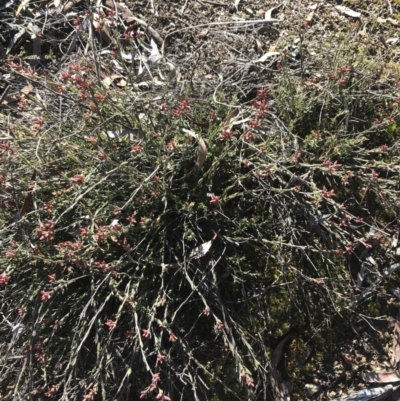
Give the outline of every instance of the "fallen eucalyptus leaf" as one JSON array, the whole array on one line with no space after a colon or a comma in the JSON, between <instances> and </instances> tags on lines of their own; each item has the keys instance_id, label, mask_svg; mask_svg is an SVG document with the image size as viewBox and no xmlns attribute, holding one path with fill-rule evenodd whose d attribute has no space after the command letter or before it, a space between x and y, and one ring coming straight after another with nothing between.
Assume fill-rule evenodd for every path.
<instances>
[{"instance_id":1,"label":"fallen eucalyptus leaf","mask_svg":"<svg viewBox=\"0 0 400 401\"><path fill-rule=\"evenodd\" d=\"M342 13L346 15L354 18L358 18L361 17L361 13L354 11L351 9L347 7L343 6L336 6L335 8Z\"/></svg>"},{"instance_id":2,"label":"fallen eucalyptus leaf","mask_svg":"<svg viewBox=\"0 0 400 401\"><path fill-rule=\"evenodd\" d=\"M399 382L400 380L400 376L398 372L394 371L392 372L363 372L361 376L364 381L368 383L382 383Z\"/></svg>"},{"instance_id":3,"label":"fallen eucalyptus leaf","mask_svg":"<svg viewBox=\"0 0 400 401\"><path fill-rule=\"evenodd\" d=\"M375 401L382 400L388 396L394 389L392 385L386 385L388 386L361 390L354 393L352 395L340 397L330 401Z\"/></svg>"}]
</instances>

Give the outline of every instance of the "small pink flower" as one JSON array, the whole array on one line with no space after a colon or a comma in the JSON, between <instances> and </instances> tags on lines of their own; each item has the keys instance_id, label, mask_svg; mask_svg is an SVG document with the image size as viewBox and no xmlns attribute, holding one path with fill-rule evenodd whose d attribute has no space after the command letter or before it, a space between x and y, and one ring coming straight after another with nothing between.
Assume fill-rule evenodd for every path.
<instances>
[{"instance_id":1,"label":"small pink flower","mask_svg":"<svg viewBox=\"0 0 400 401\"><path fill-rule=\"evenodd\" d=\"M52 282L56 281L56 274L51 274L53 275L49 275L47 276L48 278L49 283L54 283Z\"/></svg>"},{"instance_id":2,"label":"small pink flower","mask_svg":"<svg viewBox=\"0 0 400 401\"><path fill-rule=\"evenodd\" d=\"M169 107L170 106L166 103L162 103L160 106L160 110L163 111L167 111Z\"/></svg>"},{"instance_id":3,"label":"small pink flower","mask_svg":"<svg viewBox=\"0 0 400 401\"><path fill-rule=\"evenodd\" d=\"M244 168L248 168L252 166L254 166L254 164L250 161L246 159L243 161L243 166Z\"/></svg>"},{"instance_id":4,"label":"small pink flower","mask_svg":"<svg viewBox=\"0 0 400 401\"><path fill-rule=\"evenodd\" d=\"M111 321L110 319L106 321L105 324L108 328L110 331L115 329L116 325L116 322L112 320Z\"/></svg>"},{"instance_id":5,"label":"small pink flower","mask_svg":"<svg viewBox=\"0 0 400 401\"><path fill-rule=\"evenodd\" d=\"M53 208L53 206L51 202L46 202L48 203L44 203L43 206L45 211L48 212L52 212Z\"/></svg>"},{"instance_id":6,"label":"small pink flower","mask_svg":"<svg viewBox=\"0 0 400 401\"><path fill-rule=\"evenodd\" d=\"M219 205L219 204L221 197L222 196L216 196L218 195L211 194L211 198L210 203L212 205L217 205L215 206Z\"/></svg>"},{"instance_id":7,"label":"small pink flower","mask_svg":"<svg viewBox=\"0 0 400 401\"><path fill-rule=\"evenodd\" d=\"M55 395L58 391L58 387L55 385L53 385L44 395L47 397L54 397Z\"/></svg>"},{"instance_id":8,"label":"small pink flower","mask_svg":"<svg viewBox=\"0 0 400 401\"><path fill-rule=\"evenodd\" d=\"M44 301L46 301L50 299L51 297L51 292L46 292L48 291L41 290L40 292L41 296L41 300Z\"/></svg>"},{"instance_id":9,"label":"small pink flower","mask_svg":"<svg viewBox=\"0 0 400 401\"><path fill-rule=\"evenodd\" d=\"M161 365L163 362L165 358L165 356L160 354L158 354L157 357L157 363L159 363Z\"/></svg>"},{"instance_id":10,"label":"small pink flower","mask_svg":"<svg viewBox=\"0 0 400 401\"><path fill-rule=\"evenodd\" d=\"M76 174L75 176L70 179L71 184L75 184L80 185L84 182L85 176L81 174Z\"/></svg>"},{"instance_id":11,"label":"small pink flower","mask_svg":"<svg viewBox=\"0 0 400 401\"><path fill-rule=\"evenodd\" d=\"M104 260L100 262L94 262L94 266L95 266L102 270L107 271L108 271L108 265Z\"/></svg>"},{"instance_id":12,"label":"small pink flower","mask_svg":"<svg viewBox=\"0 0 400 401\"><path fill-rule=\"evenodd\" d=\"M232 130L223 130L221 134L220 135L220 139L221 141L225 141L232 140L234 136L234 134Z\"/></svg>"},{"instance_id":13,"label":"small pink flower","mask_svg":"<svg viewBox=\"0 0 400 401\"><path fill-rule=\"evenodd\" d=\"M249 127L253 129L256 129L260 127L261 125L261 123L257 120L250 120L249 123Z\"/></svg>"},{"instance_id":14,"label":"small pink flower","mask_svg":"<svg viewBox=\"0 0 400 401\"><path fill-rule=\"evenodd\" d=\"M150 337L151 333L150 330L146 329L142 329L142 334L143 338L147 338Z\"/></svg>"},{"instance_id":15,"label":"small pink flower","mask_svg":"<svg viewBox=\"0 0 400 401\"><path fill-rule=\"evenodd\" d=\"M86 227L81 227L77 230L79 230L79 235L82 236L87 236L91 233L89 233L89 229Z\"/></svg>"},{"instance_id":16,"label":"small pink flower","mask_svg":"<svg viewBox=\"0 0 400 401\"><path fill-rule=\"evenodd\" d=\"M224 328L224 324L219 320L218 319L215 325L215 328L218 330L220 330Z\"/></svg>"},{"instance_id":17,"label":"small pink flower","mask_svg":"<svg viewBox=\"0 0 400 401\"><path fill-rule=\"evenodd\" d=\"M337 256L344 256L345 252L343 250L337 249L338 250L334 250L333 253Z\"/></svg>"},{"instance_id":18,"label":"small pink flower","mask_svg":"<svg viewBox=\"0 0 400 401\"><path fill-rule=\"evenodd\" d=\"M45 362L46 357L44 353L42 352L37 352L39 353L35 353L34 356L37 361L37 362L41 363Z\"/></svg>"},{"instance_id":19,"label":"small pink flower","mask_svg":"<svg viewBox=\"0 0 400 401\"><path fill-rule=\"evenodd\" d=\"M152 384L157 385L161 380L160 375L159 373L155 373L152 378Z\"/></svg>"},{"instance_id":20,"label":"small pink flower","mask_svg":"<svg viewBox=\"0 0 400 401\"><path fill-rule=\"evenodd\" d=\"M71 77L70 73L66 72L61 72L60 77L61 80L64 81L68 81Z\"/></svg>"},{"instance_id":21,"label":"small pink flower","mask_svg":"<svg viewBox=\"0 0 400 401\"><path fill-rule=\"evenodd\" d=\"M90 137L86 137L85 140L90 143L95 144L98 142L98 138L97 138L93 136L88 136Z\"/></svg>"},{"instance_id":22,"label":"small pink flower","mask_svg":"<svg viewBox=\"0 0 400 401\"><path fill-rule=\"evenodd\" d=\"M169 340L169 342L173 342L172 343L177 341L178 340L177 336L173 333L170 333Z\"/></svg>"},{"instance_id":23,"label":"small pink flower","mask_svg":"<svg viewBox=\"0 0 400 401\"><path fill-rule=\"evenodd\" d=\"M33 121L34 125L34 128L38 130L44 125L45 121L43 118L37 117L36 118L35 117Z\"/></svg>"},{"instance_id":24,"label":"small pink flower","mask_svg":"<svg viewBox=\"0 0 400 401\"><path fill-rule=\"evenodd\" d=\"M361 243L365 246L366 249L371 249L373 246L367 242L369 240L362 238L358 241Z\"/></svg>"},{"instance_id":25,"label":"small pink flower","mask_svg":"<svg viewBox=\"0 0 400 401\"><path fill-rule=\"evenodd\" d=\"M176 144L174 140L173 140L166 145L166 146L168 150L172 152L176 150Z\"/></svg>"},{"instance_id":26,"label":"small pink flower","mask_svg":"<svg viewBox=\"0 0 400 401\"><path fill-rule=\"evenodd\" d=\"M133 145L131 149L131 153L135 153L133 154L139 153L141 149L141 145L137 144L138 145Z\"/></svg>"},{"instance_id":27,"label":"small pink flower","mask_svg":"<svg viewBox=\"0 0 400 401\"><path fill-rule=\"evenodd\" d=\"M297 150L297 152L296 150L292 156L292 159L297 163L300 159L302 156L302 152Z\"/></svg>"},{"instance_id":28,"label":"small pink flower","mask_svg":"<svg viewBox=\"0 0 400 401\"><path fill-rule=\"evenodd\" d=\"M329 172L333 172L340 168L341 166L342 168L342 164L339 164L336 160L333 164L329 165L328 170Z\"/></svg>"},{"instance_id":29,"label":"small pink flower","mask_svg":"<svg viewBox=\"0 0 400 401\"><path fill-rule=\"evenodd\" d=\"M328 191L326 187L324 186L322 190L322 194L324 197L331 198L335 196L336 196L334 192L334 190Z\"/></svg>"},{"instance_id":30,"label":"small pink flower","mask_svg":"<svg viewBox=\"0 0 400 401\"><path fill-rule=\"evenodd\" d=\"M107 94L97 94L96 93L95 98L99 103L101 103L107 98Z\"/></svg>"},{"instance_id":31,"label":"small pink flower","mask_svg":"<svg viewBox=\"0 0 400 401\"><path fill-rule=\"evenodd\" d=\"M107 153L104 151L100 151L98 154L99 159L102 160L106 160L107 158Z\"/></svg>"},{"instance_id":32,"label":"small pink flower","mask_svg":"<svg viewBox=\"0 0 400 401\"><path fill-rule=\"evenodd\" d=\"M209 316L210 314L210 308L206 307L208 308L206 308L203 310L203 314L206 316Z\"/></svg>"},{"instance_id":33,"label":"small pink flower","mask_svg":"<svg viewBox=\"0 0 400 401\"><path fill-rule=\"evenodd\" d=\"M18 108L22 110L23 109L25 108L27 102L26 99L22 98L21 99L17 104Z\"/></svg>"},{"instance_id":34,"label":"small pink flower","mask_svg":"<svg viewBox=\"0 0 400 401\"><path fill-rule=\"evenodd\" d=\"M7 285L11 278L11 276L7 276L5 273L1 273L3 274L0 274L0 284L5 284Z\"/></svg>"},{"instance_id":35,"label":"small pink flower","mask_svg":"<svg viewBox=\"0 0 400 401\"><path fill-rule=\"evenodd\" d=\"M164 401L171 401L171 398L167 396L166 397L162 391L161 389L159 393L156 397L157 400Z\"/></svg>"},{"instance_id":36,"label":"small pink flower","mask_svg":"<svg viewBox=\"0 0 400 401\"><path fill-rule=\"evenodd\" d=\"M253 379L249 377L246 377L246 385L249 387L255 387L255 383Z\"/></svg>"},{"instance_id":37,"label":"small pink flower","mask_svg":"<svg viewBox=\"0 0 400 401\"><path fill-rule=\"evenodd\" d=\"M269 88L261 88L257 90L257 97L264 99L268 99L270 96L271 92Z\"/></svg>"},{"instance_id":38,"label":"small pink flower","mask_svg":"<svg viewBox=\"0 0 400 401\"><path fill-rule=\"evenodd\" d=\"M244 139L247 141L251 141L253 138L253 134L249 131L247 131L244 135Z\"/></svg>"},{"instance_id":39,"label":"small pink flower","mask_svg":"<svg viewBox=\"0 0 400 401\"><path fill-rule=\"evenodd\" d=\"M90 389L88 393L89 394L84 395L83 399L81 400L84 401L89 401L93 400L94 397L97 393L97 391L93 389Z\"/></svg>"},{"instance_id":40,"label":"small pink flower","mask_svg":"<svg viewBox=\"0 0 400 401\"><path fill-rule=\"evenodd\" d=\"M17 310L18 315L21 316L25 315L26 311L26 308L24 307L19 307Z\"/></svg>"},{"instance_id":41,"label":"small pink flower","mask_svg":"<svg viewBox=\"0 0 400 401\"><path fill-rule=\"evenodd\" d=\"M17 255L17 253L13 251L5 251L4 254L5 258L8 259L12 259L16 257Z\"/></svg>"},{"instance_id":42,"label":"small pink flower","mask_svg":"<svg viewBox=\"0 0 400 401\"><path fill-rule=\"evenodd\" d=\"M78 95L79 100L80 100L82 101L87 99L87 94L83 93L84 92L79 92Z\"/></svg>"}]
</instances>

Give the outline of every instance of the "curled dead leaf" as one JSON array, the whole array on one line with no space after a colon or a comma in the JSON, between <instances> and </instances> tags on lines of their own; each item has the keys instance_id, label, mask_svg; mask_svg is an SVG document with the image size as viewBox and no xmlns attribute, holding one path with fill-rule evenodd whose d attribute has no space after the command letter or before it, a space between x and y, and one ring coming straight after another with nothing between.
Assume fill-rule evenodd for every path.
<instances>
[{"instance_id":1,"label":"curled dead leaf","mask_svg":"<svg viewBox=\"0 0 400 401\"><path fill-rule=\"evenodd\" d=\"M198 156L197 161L195 165L189 173L177 180L182 180L192 175L200 169L204 164L206 160L207 147L203 139L193 131L187 129L183 129L183 131L187 133L198 141Z\"/></svg>"}]
</instances>

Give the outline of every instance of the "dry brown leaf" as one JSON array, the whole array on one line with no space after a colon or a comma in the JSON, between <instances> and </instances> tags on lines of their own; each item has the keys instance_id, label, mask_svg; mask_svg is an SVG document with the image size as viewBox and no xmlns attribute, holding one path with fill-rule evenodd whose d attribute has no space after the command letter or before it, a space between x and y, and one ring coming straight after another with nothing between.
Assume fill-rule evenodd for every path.
<instances>
[{"instance_id":1,"label":"dry brown leaf","mask_svg":"<svg viewBox=\"0 0 400 401\"><path fill-rule=\"evenodd\" d=\"M400 362L400 310L397 315L393 331L393 351L392 364L397 367Z\"/></svg>"},{"instance_id":2,"label":"dry brown leaf","mask_svg":"<svg viewBox=\"0 0 400 401\"><path fill-rule=\"evenodd\" d=\"M363 372L362 374L362 378L365 382L370 383L382 383L399 382L400 380L400 375L398 372L394 371L392 372Z\"/></svg>"},{"instance_id":3,"label":"dry brown leaf","mask_svg":"<svg viewBox=\"0 0 400 401\"><path fill-rule=\"evenodd\" d=\"M275 401L290 401L290 396L292 385L288 380L283 380L282 375L278 368L278 364L281 362L283 355L283 350L286 344L290 338L290 336L286 336L278 345L273 353L271 361L271 369L270 374L271 384L273 388Z\"/></svg>"},{"instance_id":4,"label":"dry brown leaf","mask_svg":"<svg viewBox=\"0 0 400 401\"><path fill-rule=\"evenodd\" d=\"M22 206L19 214L20 219L25 215L27 214L31 205L33 196L33 190L29 190L27 195ZM36 178L36 171L35 171L32 176L31 181L34 181Z\"/></svg>"},{"instance_id":5,"label":"dry brown leaf","mask_svg":"<svg viewBox=\"0 0 400 401\"><path fill-rule=\"evenodd\" d=\"M25 94L26 95L30 93L33 89L33 86L30 84L29 84L25 86L21 89L21 93Z\"/></svg>"},{"instance_id":6,"label":"dry brown leaf","mask_svg":"<svg viewBox=\"0 0 400 401\"><path fill-rule=\"evenodd\" d=\"M118 74L113 74L110 76L108 76L102 80L102 84L105 88L109 88L109 87L115 80L119 79L123 79L123 76Z\"/></svg>"}]
</instances>

